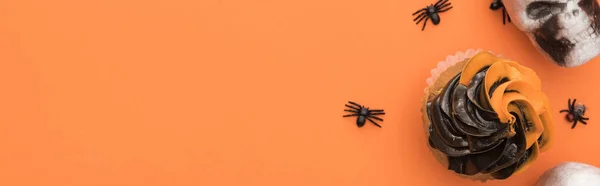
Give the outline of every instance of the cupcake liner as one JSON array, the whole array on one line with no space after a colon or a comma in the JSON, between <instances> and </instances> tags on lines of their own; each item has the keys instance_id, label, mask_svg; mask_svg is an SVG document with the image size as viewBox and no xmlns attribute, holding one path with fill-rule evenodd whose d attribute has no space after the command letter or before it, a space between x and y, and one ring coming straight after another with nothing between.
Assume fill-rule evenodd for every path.
<instances>
[{"instance_id":1,"label":"cupcake liner","mask_svg":"<svg viewBox=\"0 0 600 186\"><path fill-rule=\"evenodd\" d=\"M439 78L440 74L450 67L455 65L457 63L465 60L465 59L473 57L476 54L483 51L482 49L469 49L464 52L460 51L453 55L448 55L445 60L446 61L441 61L437 63L436 68L430 70L431 74L431 76L430 77L426 79L427 88L424 89L424 93L427 94L429 86L433 85L434 82ZM488 52L497 56L497 57L504 58L503 55L493 53L493 51L488 51Z\"/></svg>"}]
</instances>

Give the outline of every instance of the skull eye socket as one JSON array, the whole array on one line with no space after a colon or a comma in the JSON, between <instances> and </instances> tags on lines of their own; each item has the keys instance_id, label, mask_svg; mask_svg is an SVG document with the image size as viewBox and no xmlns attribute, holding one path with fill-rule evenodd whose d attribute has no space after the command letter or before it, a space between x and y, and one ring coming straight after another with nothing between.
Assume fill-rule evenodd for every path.
<instances>
[{"instance_id":1,"label":"skull eye socket","mask_svg":"<svg viewBox=\"0 0 600 186\"><path fill-rule=\"evenodd\" d=\"M527 14L530 19L540 19L553 14L560 13L565 6L566 8L566 4L562 3L556 3L550 2L538 1L532 3L528 5L526 10Z\"/></svg>"},{"instance_id":2,"label":"skull eye socket","mask_svg":"<svg viewBox=\"0 0 600 186\"><path fill-rule=\"evenodd\" d=\"M582 0L580 1L579 1L578 5L581 7L586 7L593 6L591 5L595 2L592 0Z\"/></svg>"}]
</instances>

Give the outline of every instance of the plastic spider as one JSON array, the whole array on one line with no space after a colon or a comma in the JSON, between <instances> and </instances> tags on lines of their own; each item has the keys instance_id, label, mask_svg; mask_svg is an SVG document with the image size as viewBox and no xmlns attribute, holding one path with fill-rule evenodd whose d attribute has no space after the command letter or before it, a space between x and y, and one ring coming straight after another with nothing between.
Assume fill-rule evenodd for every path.
<instances>
[{"instance_id":1,"label":"plastic spider","mask_svg":"<svg viewBox=\"0 0 600 186\"><path fill-rule=\"evenodd\" d=\"M371 122L377 126L381 128L381 126L371 119L382 121L384 120L380 118L373 115L385 115L384 110L369 110L369 108L363 106L351 101L348 102L353 105L351 105L345 104L345 106L353 109L346 109L343 111L354 113L352 114L345 115L342 117L358 116L357 119L356 123L358 127L363 127L367 120Z\"/></svg>"},{"instance_id":2,"label":"plastic spider","mask_svg":"<svg viewBox=\"0 0 600 186\"><path fill-rule=\"evenodd\" d=\"M422 30L424 30L427 22L430 18L432 20L431 21L434 25L438 25L440 22L440 17L438 13L441 13L449 10L453 8L450 3L446 0L439 0L434 4L432 4L413 13L412 15L414 16L418 14L420 14L412 21L416 21L417 26L421 21L425 20L423 25Z\"/></svg>"},{"instance_id":3,"label":"plastic spider","mask_svg":"<svg viewBox=\"0 0 600 186\"><path fill-rule=\"evenodd\" d=\"M585 105L581 104L576 104L576 99L574 99L572 103L570 98L568 101L568 109L561 110L560 113L566 112L568 113L566 116L567 121L572 122L574 122L572 126L572 130L576 126L578 122L580 122L584 124L587 124L586 120L590 119L582 116L585 114L586 109Z\"/></svg>"},{"instance_id":4,"label":"plastic spider","mask_svg":"<svg viewBox=\"0 0 600 186\"><path fill-rule=\"evenodd\" d=\"M508 22L511 22L511 19L507 12L505 7L502 1L503 0L495 0L491 3L490 8L492 10L497 10L501 8L502 8L503 20L503 24L506 24L506 19L508 19Z\"/></svg>"}]
</instances>

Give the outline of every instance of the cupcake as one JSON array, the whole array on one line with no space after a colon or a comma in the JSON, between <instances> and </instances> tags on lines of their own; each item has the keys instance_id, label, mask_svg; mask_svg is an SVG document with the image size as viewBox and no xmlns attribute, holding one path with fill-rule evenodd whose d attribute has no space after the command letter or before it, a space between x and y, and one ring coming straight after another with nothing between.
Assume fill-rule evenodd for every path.
<instances>
[{"instance_id":1,"label":"cupcake","mask_svg":"<svg viewBox=\"0 0 600 186\"><path fill-rule=\"evenodd\" d=\"M425 90L422 109L424 129L430 149L438 161L448 169L463 177L482 181L498 179L505 179L526 169L537 158L539 154L547 150L552 144L552 122L548 99L541 91L541 82L534 71L521 65L516 62L502 58L489 52L470 50L465 53L459 53L438 64L437 68L432 70L432 76L427 80L428 86Z\"/></svg>"}]
</instances>

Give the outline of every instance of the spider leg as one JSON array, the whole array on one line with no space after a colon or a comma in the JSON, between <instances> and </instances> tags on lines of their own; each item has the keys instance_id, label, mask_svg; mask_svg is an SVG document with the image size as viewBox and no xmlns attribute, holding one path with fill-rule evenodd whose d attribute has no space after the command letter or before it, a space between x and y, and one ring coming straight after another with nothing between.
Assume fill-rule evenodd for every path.
<instances>
[{"instance_id":1,"label":"spider leg","mask_svg":"<svg viewBox=\"0 0 600 186\"><path fill-rule=\"evenodd\" d=\"M589 118L581 117L581 120L589 120Z\"/></svg>"},{"instance_id":2,"label":"spider leg","mask_svg":"<svg viewBox=\"0 0 600 186\"><path fill-rule=\"evenodd\" d=\"M503 7L502 11L503 13L502 12L503 18L503 23L505 26L506 22L506 14L507 16L506 11Z\"/></svg>"},{"instance_id":3,"label":"spider leg","mask_svg":"<svg viewBox=\"0 0 600 186\"><path fill-rule=\"evenodd\" d=\"M345 104L345 106L356 110L360 110L360 109L350 105Z\"/></svg>"},{"instance_id":4,"label":"spider leg","mask_svg":"<svg viewBox=\"0 0 600 186\"><path fill-rule=\"evenodd\" d=\"M367 117L368 120L380 128L381 128L381 126L371 119Z\"/></svg>"},{"instance_id":5,"label":"spider leg","mask_svg":"<svg viewBox=\"0 0 600 186\"><path fill-rule=\"evenodd\" d=\"M506 16L509 23L511 22L511 19L509 13L508 15L508 11L507 13L505 9L502 9L506 12Z\"/></svg>"},{"instance_id":6,"label":"spider leg","mask_svg":"<svg viewBox=\"0 0 600 186\"><path fill-rule=\"evenodd\" d=\"M417 25L422 21L429 18L427 17L429 16L425 16L421 18L416 22Z\"/></svg>"},{"instance_id":7,"label":"spider leg","mask_svg":"<svg viewBox=\"0 0 600 186\"><path fill-rule=\"evenodd\" d=\"M573 126L572 124L572 129L575 128L575 127L578 122L578 120L575 120Z\"/></svg>"},{"instance_id":8,"label":"spider leg","mask_svg":"<svg viewBox=\"0 0 600 186\"><path fill-rule=\"evenodd\" d=\"M383 112L385 110L369 110L369 112Z\"/></svg>"},{"instance_id":9,"label":"spider leg","mask_svg":"<svg viewBox=\"0 0 600 186\"><path fill-rule=\"evenodd\" d=\"M357 116L360 115L356 113L354 114L343 115L343 117L349 117L353 116Z\"/></svg>"},{"instance_id":10,"label":"spider leg","mask_svg":"<svg viewBox=\"0 0 600 186\"><path fill-rule=\"evenodd\" d=\"M375 116L370 115L366 117L371 118L381 121L382 121L384 120L380 118Z\"/></svg>"},{"instance_id":11,"label":"spider leg","mask_svg":"<svg viewBox=\"0 0 600 186\"><path fill-rule=\"evenodd\" d=\"M436 1L437 2L433 5L435 6L439 5L442 1L445 1L443 0L440 0Z\"/></svg>"},{"instance_id":12,"label":"spider leg","mask_svg":"<svg viewBox=\"0 0 600 186\"><path fill-rule=\"evenodd\" d=\"M349 101L349 103L358 107L359 108L363 108L363 106L361 106L361 105L351 101Z\"/></svg>"},{"instance_id":13,"label":"spider leg","mask_svg":"<svg viewBox=\"0 0 600 186\"><path fill-rule=\"evenodd\" d=\"M439 13L439 10L443 9L449 6L451 6L451 3L447 3L449 4L441 5L438 7L436 7L436 11L437 9Z\"/></svg>"},{"instance_id":14,"label":"spider leg","mask_svg":"<svg viewBox=\"0 0 600 186\"><path fill-rule=\"evenodd\" d=\"M358 111L354 110L345 109L344 111L356 113L358 113Z\"/></svg>"},{"instance_id":15,"label":"spider leg","mask_svg":"<svg viewBox=\"0 0 600 186\"><path fill-rule=\"evenodd\" d=\"M437 13L445 12L453 8L452 6L445 9L437 11L439 12Z\"/></svg>"},{"instance_id":16,"label":"spider leg","mask_svg":"<svg viewBox=\"0 0 600 186\"><path fill-rule=\"evenodd\" d=\"M423 13L421 14L414 19L412 20L415 21L418 19L422 18L423 16L427 16L425 15L427 14Z\"/></svg>"},{"instance_id":17,"label":"spider leg","mask_svg":"<svg viewBox=\"0 0 600 186\"><path fill-rule=\"evenodd\" d=\"M420 12L428 10L425 8L423 8L417 11L412 14L413 16Z\"/></svg>"},{"instance_id":18,"label":"spider leg","mask_svg":"<svg viewBox=\"0 0 600 186\"><path fill-rule=\"evenodd\" d=\"M437 7L441 7L452 3L448 2L449 1L444 1L444 3L440 3Z\"/></svg>"},{"instance_id":19,"label":"spider leg","mask_svg":"<svg viewBox=\"0 0 600 186\"><path fill-rule=\"evenodd\" d=\"M564 109L562 110L558 113L569 112L569 110L565 109Z\"/></svg>"},{"instance_id":20,"label":"spider leg","mask_svg":"<svg viewBox=\"0 0 600 186\"><path fill-rule=\"evenodd\" d=\"M424 24L422 28L422 32L425 28L426 24L429 19L429 18L428 16L425 20Z\"/></svg>"},{"instance_id":21,"label":"spider leg","mask_svg":"<svg viewBox=\"0 0 600 186\"><path fill-rule=\"evenodd\" d=\"M439 0L434 4L434 8L435 6L436 8L440 6L441 5L442 5L448 1L449 0Z\"/></svg>"},{"instance_id":22,"label":"spider leg","mask_svg":"<svg viewBox=\"0 0 600 186\"><path fill-rule=\"evenodd\" d=\"M577 99L574 99L571 106L571 110L575 110L575 107L574 107Z\"/></svg>"},{"instance_id":23,"label":"spider leg","mask_svg":"<svg viewBox=\"0 0 600 186\"><path fill-rule=\"evenodd\" d=\"M370 115L384 115L386 113L370 113Z\"/></svg>"},{"instance_id":24,"label":"spider leg","mask_svg":"<svg viewBox=\"0 0 600 186\"><path fill-rule=\"evenodd\" d=\"M582 123L587 125L587 122L581 119L579 121Z\"/></svg>"}]
</instances>

